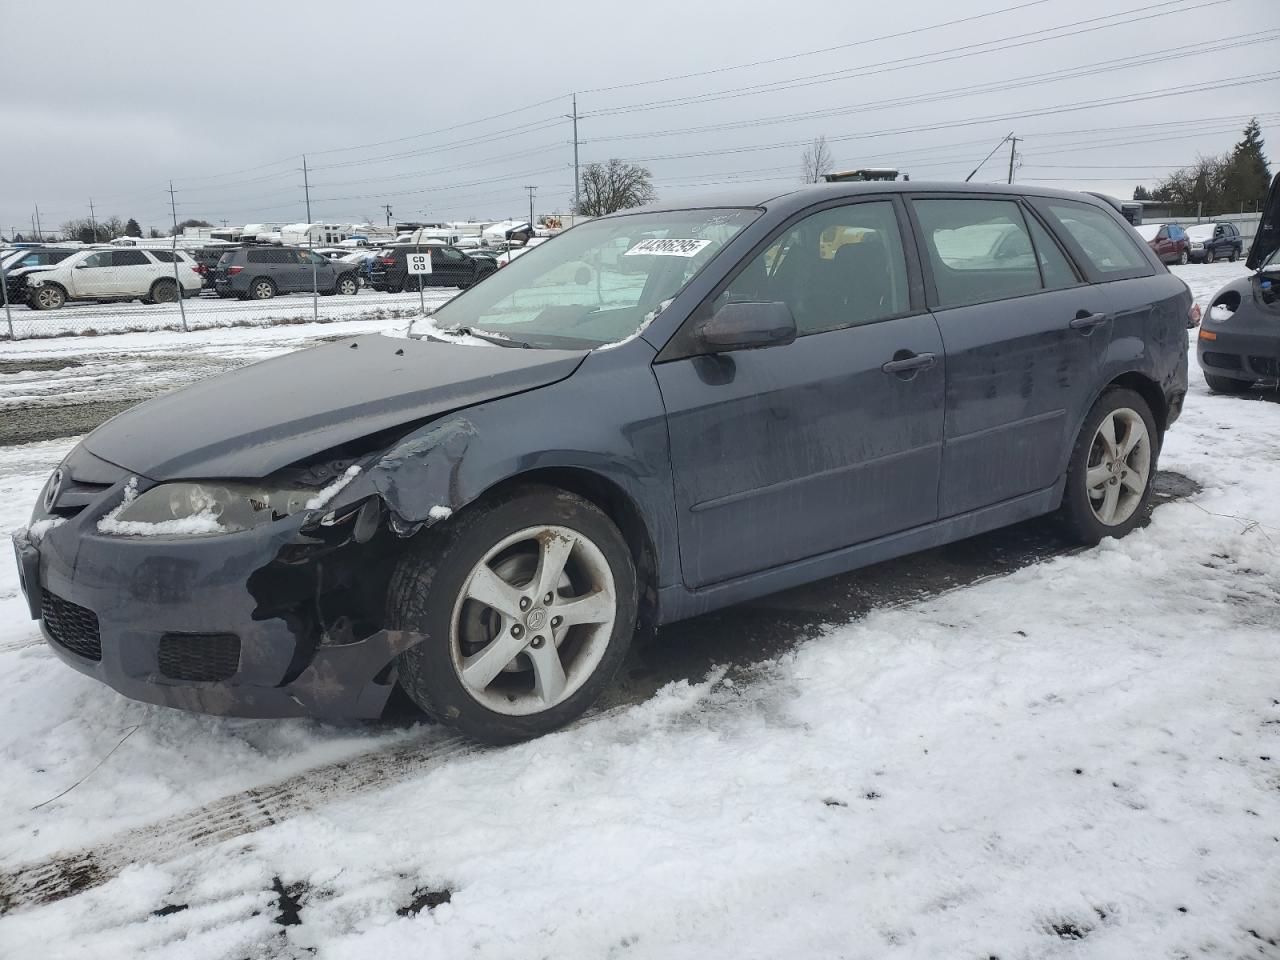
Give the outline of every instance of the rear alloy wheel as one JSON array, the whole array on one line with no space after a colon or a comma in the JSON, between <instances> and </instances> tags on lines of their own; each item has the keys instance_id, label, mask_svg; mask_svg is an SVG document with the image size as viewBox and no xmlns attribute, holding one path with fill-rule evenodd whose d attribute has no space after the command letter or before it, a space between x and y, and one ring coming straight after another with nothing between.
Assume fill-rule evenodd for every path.
<instances>
[{"instance_id":1,"label":"rear alloy wheel","mask_svg":"<svg viewBox=\"0 0 1280 960\"><path fill-rule=\"evenodd\" d=\"M258 300L265 300L273 298L277 292L274 284L271 280L264 278L259 278L254 281L250 288L250 298Z\"/></svg>"},{"instance_id":2,"label":"rear alloy wheel","mask_svg":"<svg viewBox=\"0 0 1280 960\"><path fill-rule=\"evenodd\" d=\"M1226 394L1237 394L1244 393L1250 390L1252 386L1252 381L1242 380L1205 373L1204 378L1211 391Z\"/></svg>"},{"instance_id":3,"label":"rear alloy wheel","mask_svg":"<svg viewBox=\"0 0 1280 960\"><path fill-rule=\"evenodd\" d=\"M339 294L349 296L356 295L359 289L359 285L356 279L349 275L343 275L338 280L336 286L336 290Z\"/></svg>"},{"instance_id":4,"label":"rear alloy wheel","mask_svg":"<svg viewBox=\"0 0 1280 960\"><path fill-rule=\"evenodd\" d=\"M411 699L430 714L483 742L507 743L538 736L575 720L597 699L623 661L635 627L637 604L636 578L629 549L615 525L594 504L567 492L531 485L468 508L427 533L418 549L399 563L389 589L388 620L392 627L422 634L426 638L400 656L400 683Z\"/></svg>"},{"instance_id":5,"label":"rear alloy wheel","mask_svg":"<svg viewBox=\"0 0 1280 960\"><path fill-rule=\"evenodd\" d=\"M1095 544L1105 537L1123 537L1138 523L1150 498L1158 457L1158 434L1149 406L1138 393L1124 388L1112 388L1103 393L1086 419L1076 443L1068 469L1062 508L1062 516L1072 537L1082 543Z\"/></svg>"},{"instance_id":6,"label":"rear alloy wheel","mask_svg":"<svg viewBox=\"0 0 1280 960\"><path fill-rule=\"evenodd\" d=\"M58 309L64 306L66 301L66 295L64 290L55 284L44 284L35 288L29 295L29 302L36 310L51 310Z\"/></svg>"},{"instance_id":7,"label":"rear alloy wheel","mask_svg":"<svg viewBox=\"0 0 1280 960\"><path fill-rule=\"evenodd\" d=\"M171 280L161 280L152 285L149 298L152 303L169 303L176 302L178 298L177 287L176 283Z\"/></svg>"},{"instance_id":8,"label":"rear alloy wheel","mask_svg":"<svg viewBox=\"0 0 1280 960\"><path fill-rule=\"evenodd\" d=\"M1214 251L1209 247L1206 251L1204 261L1206 264L1210 264L1214 262L1215 258Z\"/></svg>"}]
</instances>

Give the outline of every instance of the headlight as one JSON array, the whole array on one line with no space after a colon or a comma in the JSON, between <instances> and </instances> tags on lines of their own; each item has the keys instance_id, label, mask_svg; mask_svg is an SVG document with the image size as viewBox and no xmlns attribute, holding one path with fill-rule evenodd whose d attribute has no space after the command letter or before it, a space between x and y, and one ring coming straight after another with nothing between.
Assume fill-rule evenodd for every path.
<instances>
[{"instance_id":1,"label":"headlight","mask_svg":"<svg viewBox=\"0 0 1280 960\"><path fill-rule=\"evenodd\" d=\"M1198 241L1194 241L1190 244L1192 249L1203 249L1205 243Z\"/></svg>"},{"instance_id":2,"label":"headlight","mask_svg":"<svg viewBox=\"0 0 1280 960\"><path fill-rule=\"evenodd\" d=\"M97 526L99 533L129 536L196 536L232 533L252 529L299 512L323 509L359 472L359 467L353 467L324 489L272 487L246 483L203 483L181 482L162 484L137 495L135 480L126 486L123 502L100 520Z\"/></svg>"}]
</instances>

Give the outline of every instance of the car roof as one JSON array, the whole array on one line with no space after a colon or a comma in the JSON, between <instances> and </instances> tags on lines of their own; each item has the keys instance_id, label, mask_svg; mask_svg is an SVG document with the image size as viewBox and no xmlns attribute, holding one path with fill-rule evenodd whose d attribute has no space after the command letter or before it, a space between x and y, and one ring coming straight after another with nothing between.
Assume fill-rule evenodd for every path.
<instances>
[{"instance_id":1,"label":"car roof","mask_svg":"<svg viewBox=\"0 0 1280 960\"><path fill-rule=\"evenodd\" d=\"M736 207L792 208L800 209L825 200L908 193L969 193L985 195L1029 196L1072 200L1102 207L1110 207L1095 196L1075 191L1020 185L934 181L854 181L805 185L794 189L780 191L763 188L737 190L692 197L678 201L662 202L617 212L608 216L694 209Z\"/></svg>"}]
</instances>

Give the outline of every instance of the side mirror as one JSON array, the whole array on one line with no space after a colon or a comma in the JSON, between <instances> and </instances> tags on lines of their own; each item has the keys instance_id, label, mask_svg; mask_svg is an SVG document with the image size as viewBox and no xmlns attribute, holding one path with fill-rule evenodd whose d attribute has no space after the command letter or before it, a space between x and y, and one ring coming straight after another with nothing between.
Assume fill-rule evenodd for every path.
<instances>
[{"instance_id":1,"label":"side mirror","mask_svg":"<svg viewBox=\"0 0 1280 960\"><path fill-rule=\"evenodd\" d=\"M729 302L724 304L696 330L697 341L710 353L717 353L786 345L794 342L798 333L791 309L783 302Z\"/></svg>"}]
</instances>

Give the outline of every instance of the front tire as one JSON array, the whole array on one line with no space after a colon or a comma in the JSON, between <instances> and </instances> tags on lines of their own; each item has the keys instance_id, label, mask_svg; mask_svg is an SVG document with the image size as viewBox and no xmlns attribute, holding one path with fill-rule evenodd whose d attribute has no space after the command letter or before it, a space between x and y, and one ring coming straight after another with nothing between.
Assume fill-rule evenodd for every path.
<instances>
[{"instance_id":1,"label":"front tire","mask_svg":"<svg viewBox=\"0 0 1280 960\"><path fill-rule=\"evenodd\" d=\"M1241 380L1205 373L1204 378L1211 391L1226 394L1237 394L1244 393L1250 390L1252 386L1252 381Z\"/></svg>"},{"instance_id":2,"label":"front tire","mask_svg":"<svg viewBox=\"0 0 1280 960\"><path fill-rule=\"evenodd\" d=\"M53 310L62 308L66 301L66 294L62 287L55 284L44 284L33 289L29 296L29 303L35 310Z\"/></svg>"},{"instance_id":3,"label":"front tire","mask_svg":"<svg viewBox=\"0 0 1280 960\"><path fill-rule=\"evenodd\" d=\"M1229 262L1235 263L1239 255L1237 251L1233 248L1229 254L1228 258Z\"/></svg>"},{"instance_id":4,"label":"front tire","mask_svg":"<svg viewBox=\"0 0 1280 960\"><path fill-rule=\"evenodd\" d=\"M1179 265L1186 265L1189 261L1189 253L1184 249L1179 253L1177 261Z\"/></svg>"},{"instance_id":5,"label":"front tire","mask_svg":"<svg viewBox=\"0 0 1280 960\"><path fill-rule=\"evenodd\" d=\"M1067 472L1061 516L1069 536L1079 543L1093 545L1108 537L1122 538L1133 529L1142 518L1149 503L1158 460L1158 434L1154 418L1146 401L1137 392L1124 388L1109 388L1096 402L1086 418L1074 447Z\"/></svg>"},{"instance_id":6,"label":"front tire","mask_svg":"<svg viewBox=\"0 0 1280 960\"><path fill-rule=\"evenodd\" d=\"M617 528L597 506L573 494L545 486L523 486L478 503L430 529L395 568L388 592L389 628L421 633L426 639L400 655L400 685L421 709L480 741L501 745L539 736L574 721L597 699L623 662L635 628L637 612L636 576L628 546Z\"/></svg>"},{"instance_id":7,"label":"front tire","mask_svg":"<svg viewBox=\"0 0 1280 960\"><path fill-rule=\"evenodd\" d=\"M359 284L355 277L348 275L342 275L337 281L335 287L335 291L339 294L346 296L352 296L357 294L359 290Z\"/></svg>"}]
</instances>

